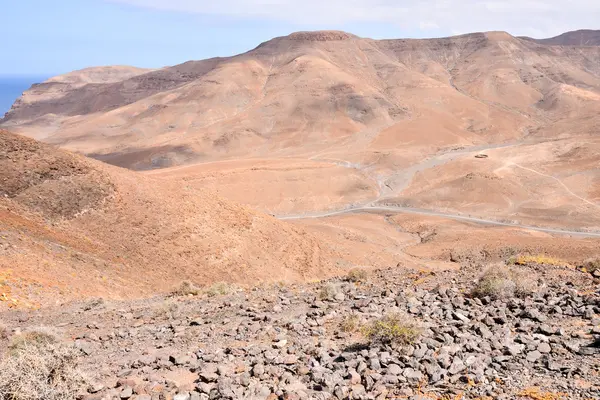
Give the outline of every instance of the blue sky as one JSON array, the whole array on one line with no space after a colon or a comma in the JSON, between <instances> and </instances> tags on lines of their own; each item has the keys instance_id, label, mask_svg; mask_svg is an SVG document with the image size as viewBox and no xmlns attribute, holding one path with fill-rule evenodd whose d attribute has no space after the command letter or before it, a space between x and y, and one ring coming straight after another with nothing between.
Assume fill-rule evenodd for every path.
<instances>
[{"instance_id":1,"label":"blue sky","mask_svg":"<svg viewBox=\"0 0 600 400\"><path fill-rule=\"evenodd\" d=\"M341 29L362 36L375 38L436 37L482 30L505 30L514 33L546 38L570 29L596 28L600 19L600 2L596 0L571 0L567 9L563 0L305 0L44 0L7 0L1 7L0 34L0 75L51 75L95 65L133 65L143 67L158 67L175 64L193 59L232 55L248 50L268 39L300 30Z\"/></svg>"}]
</instances>

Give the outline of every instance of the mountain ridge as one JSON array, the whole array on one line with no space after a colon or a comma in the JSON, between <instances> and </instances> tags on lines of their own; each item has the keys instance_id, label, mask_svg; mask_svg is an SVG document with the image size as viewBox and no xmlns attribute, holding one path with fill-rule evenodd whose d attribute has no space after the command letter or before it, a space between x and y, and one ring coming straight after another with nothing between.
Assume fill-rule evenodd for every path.
<instances>
[{"instance_id":1,"label":"mountain ridge","mask_svg":"<svg viewBox=\"0 0 600 400\"><path fill-rule=\"evenodd\" d=\"M528 225L596 230L600 225L597 203L600 177L593 167L596 151L585 152L585 157L566 164L562 155L581 148L580 142L595 150L600 117L597 112L600 93L600 46L549 46L514 37L505 32L484 32L439 39L371 40L340 32L301 32L269 41L248 52L233 57L194 61L133 76L118 82L94 83L57 93L62 97L38 101L55 93L42 86L25 95L2 122L7 129L132 170L165 170L163 176L211 186L233 200L278 216L325 212L368 204L389 204L456 213L469 213L482 219L516 220ZM476 161L469 149L480 149L494 156L486 162ZM326 167L335 183L329 182L321 174ZM253 159L270 167L253 168ZM213 163L222 163L220 172L213 169Z\"/></svg>"},{"instance_id":2,"label":"mountain ridge","mask_svg":"<svg viewBox=\"0 0 600 400\"><path fill-rule=\"evenodd\" d=\"M529 37L520 37L520 38L540 44L549 45L585 46L600 46L600 30L584 29L567 32L551 38L540 39L536 39Z\"/></svg>"}]
</instances>

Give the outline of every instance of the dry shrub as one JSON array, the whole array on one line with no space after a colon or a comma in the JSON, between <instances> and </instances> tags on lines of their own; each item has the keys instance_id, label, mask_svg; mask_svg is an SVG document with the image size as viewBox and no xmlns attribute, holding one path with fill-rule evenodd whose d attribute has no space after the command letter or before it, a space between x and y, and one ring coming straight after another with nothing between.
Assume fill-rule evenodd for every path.
<instances>
[{"instance_id":1,"label":"dry shrub","mask_svg":"<svg viewBox=\"0 0 600 400\"><path fill-rule=\"evenodd\" d=\"M79 352L75 347L60 343L56 337L46 332L31 331L24 334L15 336L6 357L0 361L0 399L7 400L57 400L76 399L85 387L86 381L77 368L77 360Z\"/></svg>"},{"instance_id":2,"label":"dry shrub","mask_svg":"<svg viewBox=\"0 0 600 400\"><path fill-rule=\"evenodd\" d=\"M340 288L336 285L332 283L327 283L327 284L323 286L319 292L318 296L320 300L333 300L338 293L340 293Z\"/></svg>"},{"instance_id":3,"label":"dry shrub","mask_svg":"<svg viewBox=\"0 0 600 400\"><path fill-rule=\"evenodd\" d=\"M585 270L585 271L593 274L595 272L599 270L600 270L600 257L596 257L594 258L590 258L586 260L582 263L581 268Z\"/></svg>"},{"instance_id":4,"label":"dry shrub","mask_svg":"<svg viewBox=\"0 0 600 400\"><path fill-rule=\"evenodd\" d=\"M7 340L10 336L10 330L4 325L0 323L0 342Z\"/></svg>"},{"instance_id":5,"label":"dry shrub","mask_svg":"<svg viewBox=\"0 0 600 400\"><path fill-rule=\"evenodd\" d=\"M58 337L48 328L43 327L32 330L13 336L13 337L9 346L10 353L17 353L23 348L34 346L35 347L42 347L57 344L59 341Z\"/></svg>"},{"instance_id":6,"label":"dry shrub","mask_svg":"<svg viewBox=\"0 0 600 400\"><path fill-rule=\"evenodd\" d=\"M485 297L489 297L493 299L504 299L514 297L524 297L535 292L537 286L535 281L529 277L512 269L510 269L502 265L498 265L491 267L485 271L476 284L471 293L473 297L481 298Z\"/></svg>"},{"instance_id":7,"label":"dry shrub","mask_svg":"<svg viewBox=\"0 0 600 400\"><path fill-rule=\"evenodd\" d=\"M205 290L205 294L209 296L209 297L213 297L221 295L225 295L233 293L236 289L237 288L233 285L229 284L225 282L217 282Z\"/></svg>"},{"instance_id":8,"label":"dry shrub","mask_svg":"<svg viewBox=\"0 0 600 400\"><path fill-rule=\"evenodd\" d=\"M360 321L358 317L355 315L348 315L343 318L340 323L340 331L347 333L352 333L358 331L360 325Z\"/></svg>"},{"instance_id":9,"label":"dry shrub","mask_svg":"<svg viewBox=\"0 0 600 400\"><path fill-rule=\"evenodd\" d=\"M368 272L364 269L358 268L354 268L349 271L347 275L347 279L352 282L358 283L362 283L367 282L368 278Z\"/></svg>"},{"instance_id":10,"label":"dry shrub","mask_svg":"<svg viewBox=\"0 0 600 400\"><path fill-rule=\"evenodd\" d=\"M200 288L198 288L195 284L190 281L185 280L179 284L179 286L172 291L172 295L179 296L195 296L199 294L200 292Z\"/></svg>"},{"instance_id":11,"label":"dry shrub","mask_svg":"<svg viewBox=\"0 0 600 400\"><path fill-rule=\"evenodd\" d=\"M563 399L565 400L569 398L568 394L564 393L560 393L544 391L537 387L530 387L523 390L517 394L522 398L525 398L533 400L559 400Z\"/></svg>"},{"instance_id":12,"label":"dry shrub","mask_svg":"<svg viewBox=\"0 0 600 400\"><path fill-rule=\"evenodd\" d=\"M411 343L419 337L423 329L418 322L411 317L400 313L390 313L372 322L367 326L363 327L362 332L371 342L389 343L400 344L402 345Z\"/></svg>"},{"instance_id":13,"label":"dry shrub","mask_svg":"<svg viewBox=\"0 0 600 400\"><path fill-rule=\"evenodd\" d=\"M566 261L558 258L540 254L536 255L518 255L511 258L512 263L519 265L537 264L540 265L549 265L559 267L567 267L569 268L573 266Z\"/></svg>"},{"instance_id":14,"label":"dry shrub","mask_svg":"<svg viewBox=\"0 0 600 400\"><path fill-rule=\"evenodd\" d=\"M172 299L167 299L155 308L153 316L155 318L164 318L171 319L175 318L178 314L179 310L179 305Z\"/></svg>"}]
</instances>

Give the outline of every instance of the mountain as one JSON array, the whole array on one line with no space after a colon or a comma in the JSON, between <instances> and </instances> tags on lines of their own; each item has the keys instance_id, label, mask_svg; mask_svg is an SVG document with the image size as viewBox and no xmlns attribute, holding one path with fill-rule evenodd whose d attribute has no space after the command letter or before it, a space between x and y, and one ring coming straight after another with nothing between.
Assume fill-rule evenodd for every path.
<instances>
[{"instance_id":1,"label":"mountain","mask_svg":"<svg viewBox=\"0 0 600 400\"><path fill-rule=\"evenodd\" d=\"M600 46L600 30L579 30L575 31L567 32L552 38L542 39L535 39L527 37L521 37L523 39L546 45L575 46Z\"/></svg>"},{"instance_id":2,"label":"mountain","mask_svg":"<svg viewBox=\"0 0 600 400\"><path fill-rule=\"evenodd\" d=\"M550 46L500 32L476 33L440 39L373 40L338 31L300 32L266 41L251 51L233 57L194 61L153 71L131 70L110 74L94 69L59 77L34 86L19 99L0 124L10 130L129 169L150 170L145 176L182 181L198 190L209 187L229 199L276 215L301 215L375 204L418 208L547 226L592 229L600 228L600 174L596 167L599 157L600 46ZM489 158L474 158L481 151Z\"/></svg>"},{"instance_id":3,"label":"mountain","mask_svg":"<svg viewBox=\"0 0 600 400\"><path fill-rule=\"evenodd\" d=\"M42 287L51 294L54 287L64 296L87 296L132 297L168 291L186 279L204 286L216 281L247 282L299 281L332 274L336 271L331 262L335 255L302 229L291 226L268 216L231 203L206 190L195 190L176 182L162 181L85 158L24 137L0 130L0 218L1 246L0 271L11 271L11 279L18 279L23 291L33 291L35 287Z\"/></svg>"},{"instance_id":4,"label":"mountain","mask_svg":"<svg viewBox=\"0 0 600 400\"><path fill-rule=\"evenodd\" d=\"M600 49L552 48L516 38L502 32L479 33L443 39L374 41L339 32L301 32L267 41L250 52L234 57L195 61L154 71L133 70L116 73L105 69L80 71L36 85L24 94L2 121L2 125L46 141L128 168L145 169L243 156L279 153L286 155L319 151L343 144L346 152L372 150L403 131L399 143L420 144L425 147L489 142L513 139L522 136L526 128L537 129L548 119L557 119L568 107L590 107L587 100L598 92L600 85ZM423 130L437 132L423 136L416 133ZM87 78L92 74L106 79Z\"/></svg>"}]
</instances>

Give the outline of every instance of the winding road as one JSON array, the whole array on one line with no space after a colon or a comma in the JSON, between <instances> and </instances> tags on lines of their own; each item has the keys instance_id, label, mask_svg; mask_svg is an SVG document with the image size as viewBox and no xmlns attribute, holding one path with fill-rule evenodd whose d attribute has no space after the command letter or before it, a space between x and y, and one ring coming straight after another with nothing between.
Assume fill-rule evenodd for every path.
<instances>
[{"instance_id":1,"label":"winding road","mask_svg":"<svg viewBox=\"0 0 600 400\"><path fill-rule=\"evenodd\" d=\"M376 212L380 211L398 213L416 214L421 215L438 217L462 221L471 222L484 225L510 227L535 231L554 234L566 235L584 238L600 238L600 233L566 230L533 226L514 223L503 222L455 214L446 213L422 209L397 206L386 206L368 205L327 212L296 215L278 216L277 218L281 220L293 220L315 218L322 218L346 214L366 212Z\"/></svg>"},{"instance_id":2,"label":"winding road","mask_svg":"<svg viewBox=\"0 0 600 400\"><path fill-rule=\"evenodd\" d=\"M396 192L400 193L409 185L415 174L421 171L441 165L453 160L459 155L479 152L491 149L516 146L524 142L513 142L509 143L475 146L447 151L429 158L396 173L384 180L376 179L380 190L377 198L365 204L350 206L339 210L300 214L296 215L281 215L276 217L281 220L294 220L320 218L356 213L375 212L385 212L415 214L475 223L483 225L509 227L552 234L565 235L583 238L600 238L600 232L575 231L564 229L541 227L516 223L503 222L487 219L423 209L399 206L381 205L375 203L381 201L385 193L391 189L390 183L394 184ZM570 194L593 206L600 207L599 205L581 197L572 192L564 183L556 178L513 163L511 165L557 180ZM328 160L341 166L358 170L362 170L368 167L359 164L337 159ZM327 161L325 158L319 161Z\"/></svg>"}]
</instances>

